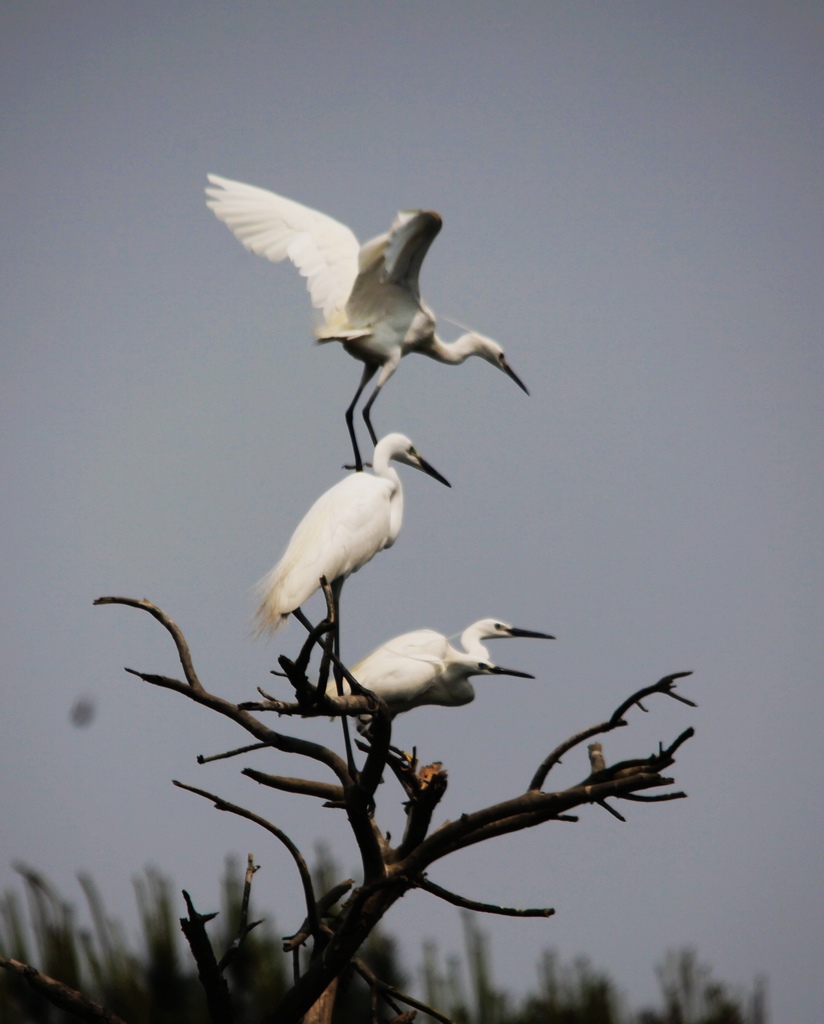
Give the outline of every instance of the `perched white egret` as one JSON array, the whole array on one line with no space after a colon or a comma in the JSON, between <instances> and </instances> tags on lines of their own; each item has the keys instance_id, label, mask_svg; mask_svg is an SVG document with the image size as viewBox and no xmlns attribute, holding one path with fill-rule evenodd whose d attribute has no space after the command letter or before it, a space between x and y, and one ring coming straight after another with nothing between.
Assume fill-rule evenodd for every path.
<instances>
[{"instance_id":1,"label":"perched white egret","mask_svg":"<svg viewBox=\"0 0 824 1024\"><path fill-rule=\"evenodd\" d=\"M485 618L474 623L462 632L460 640L463 650L457 650L443 634L427 629L407 633L386 642L354 666L350 672L360 684L385 700L393 716L423 705L460 706L472 701L476 694L468 677L479 675L504 675L525 678L535 678L527 673L494 665L482 641L501 637L523 637L552 639L552 635L518 628L493 618ZM336 692L334 684L330 683L326 691L333 696ZM370 716L360 716L362 724L368 722ZM350 693L349 684L344 682L344 693Z\"/></svg>"},{"instance_id":2,"label":"perched white egret","mask_svg":"<svg viewBox=\"0 0 824 1024\"><path fill-rule=\"evenodd\" d=\"M325 576L337 601L344 580L372 559L374 555L393 544L401 529L403 514L403 495L400 479L389 460L394 460L421 470L447 486L451 486L445 478L420 456L409 439L402 434L392 433L383 438L375 447L372 474L362 473L347 476L318 498L296 528L279 563L259 582L260 604L256 614L258 633L273 632L320 587L320 576Z\"/></svg>"},{"instance_id":3,"label":"perched white egret","mask_svg":"<svg viewBox=\"0 0 824 1024\"><path fill-rule=\"evenodd\" d=\"M492 339L471 331L446 344L435 333L435 315L420 297L418 279L422 262L443 221L437 212L416 210L399 212L389 231L360 246L352 230L329 216L264 189L210 174L207 205L230 228L247 250L276 262L289 258L306 278L313 306L323 311L324 323L316 333L319 342L340 341L349 354L364 363L363 375L345 416L359 470L362 466L353 423L354 408L368 383L380 369L376 385L362 412L373 443L378 443L369 414L380 390L396 370L402 357L415 351L443 363L458 364L475 355L500 368L528 395L528 389L509 366L502 347Z\"/></svg>"}]
</instances>

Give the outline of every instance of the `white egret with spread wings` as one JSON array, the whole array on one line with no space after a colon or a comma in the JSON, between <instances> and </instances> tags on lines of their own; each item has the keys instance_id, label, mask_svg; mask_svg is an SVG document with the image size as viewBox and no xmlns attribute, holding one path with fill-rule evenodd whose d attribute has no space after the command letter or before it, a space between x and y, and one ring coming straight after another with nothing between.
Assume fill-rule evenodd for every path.
<instances>
[{"instance_id":1,"label":"white egret with spread wings","mask_svg":"<svg viewBox=\"0 0 824 1024\"><path fill-rule=\"evenodd\" d=\"M373 444L378 440L369 416L377 395L398 367L401 358L415 351L445 364L458 364L475 355L503 370L527 395L527 388L511 368L499 343L472 330L446 344L435 334L435 315L420 297L418 278L422 262L443 220L435 211L413 210L400 212L388 231L361 245L350 229L329 216L267 190L210 174L207 205L233 232L246 249L277 263L288 257L306 279L313 305L323 312L324 323L315 334L320 342L339 341L350 355L364 363L361 380L345 415L358 470L363 467L353 422L354 408L367 385L378 372L377 383L362 411Z\"/></svg>"}]
</instances>

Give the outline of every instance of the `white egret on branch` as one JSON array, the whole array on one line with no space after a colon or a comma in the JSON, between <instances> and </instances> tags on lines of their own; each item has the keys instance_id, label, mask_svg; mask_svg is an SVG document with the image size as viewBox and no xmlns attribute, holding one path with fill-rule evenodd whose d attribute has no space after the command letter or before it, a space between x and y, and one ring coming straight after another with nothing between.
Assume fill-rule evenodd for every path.
<instances>
[{"instance_id":1,"label":"white egret on branch","mask_svg":"<svg viewBox=\"0 0 824 1024\"><path fill-rule=\"evenodd\" d=\"M494 665L482 640L507 637L554 638L548 634L517 628L494 618L485 618L474 623L462 632L460 640L463 650L455 648L443 634L427 629L407 633L386 642L354 666L350 672L360 684L385 700L393 716L423 705L459 706L474 701L475 691L468 678L479 675L504 675L525 678L535 678L527 673ZM333 683L326 690L331 696L337 693ZM349 684L344 682L344 693L350 693ZM360 716L362 723L368 722L369 716Z\"/></svg>"},{"instance_id":2,"label":"white egret on branch","mask_svg":"<svg viewBox=\"0 0 824 1024\"><path fill-rule=\"evenodd\" d=\"M445 478L420 456L409 439L400 433L386 435L375 447L372 474L362 473L347 476L319 497L299 523L278 563L259 583L260 605L256 614L258 633L273 632L320 587L320 577L325 576L330 585L337 605L344 580L372 559L376 553L394 544L401 528L403 515L403 495L400 479L389 460L394 460L421 470L447 486L451 486Z\"/></svg>"},{"instance_id":3,"label":"white egret on branch","mask_svg":"<svg viewBox=\"0 0 824 1024\"><path fill-rule=\"evenodd\" d=\"M363 468L353 425L354 410L362 392L379 369L377 383L362 412L373 443L378 443L369 415L379 392L395 371L402 357L414 351L446 364L458 364L475 355L500 368L528 395L528 389L509 366L502 347L492 339L471 331L446 344L436 335L434 314L420 297L418 279L422 261L443 224L436 211L400 211L389 230L360 246L352 230L329 216L264 189L208 174L207 205L230 228L247 250L276 262L289 258L306 278L313 306L323 311L324 323L316 333L319 342L339 341L350 355L364 363L361 380L345 415L358 469Z\"/></svg>"}]
</instances>

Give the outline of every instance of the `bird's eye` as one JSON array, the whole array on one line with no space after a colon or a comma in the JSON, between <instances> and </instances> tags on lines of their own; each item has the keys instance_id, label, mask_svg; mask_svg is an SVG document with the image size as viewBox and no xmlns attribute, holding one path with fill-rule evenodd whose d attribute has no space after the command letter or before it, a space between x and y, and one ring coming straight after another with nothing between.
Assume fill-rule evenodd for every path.
<instances>
[{"instance_id":1,"label":"bird's eye","mask_svg":"<svg viewBox=\"0 0 824 1024\"><path fill-rule=\"evenodd\" d=\"M501 364L505 363L505 355L502 351L498 356L498 360Z\"/></svg>"},{"instance_id":2,"label":"bird's eye","mask_svg":"<svg viewBox=\"0 0 824 1024\"><path fill-rule=\"evenodd\" d=\"M505 628L503 624L501 623L495 623L493 628L497 631L503 631Z\"/></svg>"}]
</instances>

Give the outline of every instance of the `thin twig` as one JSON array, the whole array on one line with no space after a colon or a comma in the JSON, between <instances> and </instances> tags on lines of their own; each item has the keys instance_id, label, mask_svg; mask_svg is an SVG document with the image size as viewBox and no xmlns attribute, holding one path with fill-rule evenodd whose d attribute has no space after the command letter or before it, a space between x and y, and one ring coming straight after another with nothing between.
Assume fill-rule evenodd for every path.
<instances>
[{"instance_id":1,"label":"thin twig","mask_svg":"<svg viewBox=\"0 0 824 1024\"><path fill-rule=\"evenodd\" d=\"M180 629L172 619L158 607L148 600L140 600L123 597L108 596L99 598L93 601L93 605L121 604L145 610L161 623L171 635L177 648L180 661L186 679L190 687L194 690L202 690L203 688L195 672L189 647Z\"/></svg>"},{"instance_id":2,"label":"thin twig","mask_svg":"<svg viewBox=\"0 0 824 1024\"><path fill-rule=\"evenodd\" d=\"M441 1013L425 1003L399 990L395 987L379 979L360 957L353 957L352 962L353 966L370 986L378 990L384 998L388 996L423 1012L442 1024L457 1024L454 1020ZM386 1000L392 1008L396 1009L390 1000Z\"/></svg>"},{"instance_id":3,"label":"thin twig","mask_svg":"<svg viewBox=\"0 0 824 1024\"><path fill-rule=\"evenodd\" d=\"M236 957L243 941L253 929L262 923L261 919L248 924L248 912L251 890L252 877L259 867L254 864L253 854L249 853L247 859L247 864L237 933L218 964L218 969L222 974L225 969Z\"/></svg>"},{"instance_id":4,"label":"thin twig","mask_svg":"<svg viewBox=\"0 0 824 1024\"><path fill-rule=\"evenodd\" d=\"M241 774L261 784L286 792L314 796L321 799L337 803L343 800L343 788L336 785L297 778L270 775L250 768L244 768Z\"/></svg>"},{"instance_id":5,"label":"thin twig","mask_svg":"<svg viewBox=\"0 0 824 1024\"><path fill-rule=\"evenodd\" d=\"M674 692L675 681L691 675L692 671L684 671L664 677L654 684L640 689L619 706L608 721L582 731L562 743L545 758L536 771L528 787L531 791L541 789L550 770L559 763L564 754L577 745L587 739L625 725L624 714L635 705L639 706L642 699L655 693L660 693L693 707L697 706L694 702Z\"/></svg>"},{"instance_id":6,"label":"thin twig","mask_svg":"<svg viewBox=\"0 0 824 1024\"><path fill-rule=\"evenodd\" d=\"M325 764L336 774L342 783L348 783L350 779L346 763L332 751L316 743L279 733L270 729L253 716L236 705L204 690L196 691L177 679L153 674L145 673L126 667L125 671L153 685L180 693L201 704L233 720L265 744L283 752L300 754Z\"/></svg>"},{"instance_id":7,"label":"thin twig","mask_svg":"<svg viewBox=\"0 0 824 1024\"><path fill-rule=\"evenodd\" d=\"M416 882L416 886L442 899L447 902L463 909L504 916L530 918L541 917L545 918L555 914L554 908L532 908L520 909L505 907L474 901L451 892L424 877Z\"/></svg>"},{"instance_id":8,"label":"thin twig","mask_svg":"<svg viewBox=\"0 0 824 1024\"><path fill-rule=\"evenodd\" d=\"M348 892L354 884L354 879L347 879L335 885L319 899L316 905L316 916L319 922ZM305 919L298 931L293 936L284 936L284 943L283 948L284 952L294 951L304 944L308 937L312 934L308 919ZM325 926L321 926L322 931L326 931Z\"/></svg>"},{"instance_id":9,"label":"thin twig","mask_svg":"<svg viewBox=\"0 0 824 1024\"><path fill-rule=\"evenodd\" d=\"M265 748L270 745L264 742L249 745L219 754L215 755L197 755L196 759L198 764L203 764L244 754L253 751Z\"/></svg>"},{"instance_id":10,"label":"thin twig","mask_svg":"<svg viewBox=\"0 0 824 1024\"><path fill-rule=\"evenodd\" d=\"M213 802L216 809L229 812L245 818L259 825L273 835L287 848L297 867L302 883L307 910L307 916L311 923L312 934L317 934L317 917L315 911L315 900L311 876L304 858L292 840L278 827L247 809L231 803L216 795L173 779L173 784L177 787L201 796Z\"/></svg>"},{"instance_id":11,"label":"thin twig","mask_svg":"<svg viewBox=\"0 0 824 1024\"><path fill-rule=\"evenodd\" d=\"M626 819L616 810L612 807L604 800L598 800L594 802L599 806L600 806L618 820L625 823Z\"/></svg>"},{"instance_id":12,"label":"thin twig","mask_svg":"<svg viewBox=\"0 0 824 1024\"><path fill-rule=\"evenodd\" d=\"M624 715L633 705L639 704L642 699L655 693L661 693L691 707L697 707L696 703L674 692L674 685L676 680L692 675L692 671L684 671L665 676L654 684L638 691L625 701L617 708L612 717L613 722L622 719Z\"/></svg>"}]
</instances>

